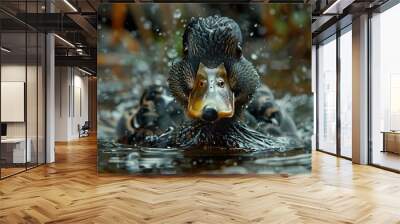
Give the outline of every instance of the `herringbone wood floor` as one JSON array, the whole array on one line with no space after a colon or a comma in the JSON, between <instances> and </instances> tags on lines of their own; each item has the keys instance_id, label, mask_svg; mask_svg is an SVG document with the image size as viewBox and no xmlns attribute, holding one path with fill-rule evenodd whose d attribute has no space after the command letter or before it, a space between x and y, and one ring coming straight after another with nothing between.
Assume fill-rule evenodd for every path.
<instances>
[{"instance_id":1,"label":"herringbone wood floor","mask_svg":"<svg viewBox=\"0 0 400 224\"><path fill-rule=\"evenodd\" d=\"M286 177L282 176L268 176L192 177L157 177L150 178L126 176L98 176L96 172L96 139L92 137L80 141L57 145L57 163L40 167L7 179L0 181L0 223L174 223L326 223L400 223L400 175L375 168L366 166L352 165L351 162L318 152L313 154L313 170L311 174Z\"/></svg>"}]
</instances>

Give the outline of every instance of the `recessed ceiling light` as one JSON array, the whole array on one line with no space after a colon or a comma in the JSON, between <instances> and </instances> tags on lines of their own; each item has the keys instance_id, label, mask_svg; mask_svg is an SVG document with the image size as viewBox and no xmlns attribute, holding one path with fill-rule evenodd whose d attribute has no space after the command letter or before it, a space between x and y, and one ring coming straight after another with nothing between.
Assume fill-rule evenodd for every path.
<instances>
[{"instance_id":1,"label":"recessed ceiling light","mask_svg":"<svg viewBox=\"0 0 400 224\"><path fill-rule=\"evenodd\" d=\"M327 14L342 14L344 9L346 8L354 2L356 0L335 0L327 9L326 8L322 14L326 15Z\"/></svg>"},{"instance_id":2,"label":"recessed ceiling light","mask_svg":"<svg viewBox=\"0 0 400 224\"><path fill-rule=\"evenodd\" d=\"M85 70L78 67L78 71L79 70L84 73L90 76L91 76L93 75L89 72Z\"/></svg>"},{"instance_id":3,"label":"recessed ceiling light","mask_svg":"<svg viewBox=\"0 0 400 224\"><path fill-rule=\"evenodd\" d=\"M67 4L74 12L78 12L78 10L67 0L63 0L65 4Z\"/></svg>"},{"instance_id":4,"label":"recessed ceiling light","mask_svg":"<svg viewBox=\"0 0 400 224\"><path fill-rule=\"evenodd\" d=\"M7 53L10 53L12 51L4 47L1 47L1 49L0 47L1 51L3 51Z\"/></svg>"},{"instance_id":5,"label":"recessed ceiling light","mask_svg":"<svg viewBox=\"0 0 400 224\"><path fill-rule=\"evenodd\" d=\"M56 34L53 35L62 41L66 44L73 48L75 48L75 45L74 45L70 42L60 36Z\"/></svg>"}]
</instances>

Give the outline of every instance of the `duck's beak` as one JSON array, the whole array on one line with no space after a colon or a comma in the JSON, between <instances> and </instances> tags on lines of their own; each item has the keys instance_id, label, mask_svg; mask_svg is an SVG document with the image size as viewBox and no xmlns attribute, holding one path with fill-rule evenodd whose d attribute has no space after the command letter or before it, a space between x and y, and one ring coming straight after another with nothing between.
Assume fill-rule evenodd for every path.
<instances>
[{"instance_id":1,"label":"duck's beak","mask_svg":"<svg viewBox=\"0 0 400 224\"><path fill-rule=\"evenodd\" d=\"M195 79L194 85L189 97L188 108L188 116L194 119L200 119L211 122L215 121L222 118L228 118L234 116L234 95L229 84L228 77L224 64L219 65L217 68L209 68L200 63Z\"/></svg>"}]
</instances>

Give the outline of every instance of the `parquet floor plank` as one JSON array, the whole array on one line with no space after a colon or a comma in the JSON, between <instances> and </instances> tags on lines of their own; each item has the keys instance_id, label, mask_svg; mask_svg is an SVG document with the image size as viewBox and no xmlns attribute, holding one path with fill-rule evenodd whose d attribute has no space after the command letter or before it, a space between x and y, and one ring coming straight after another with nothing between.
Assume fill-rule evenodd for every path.
<instances>
[{"instance_id":1,"label":"parquet floor plank","mask_svg":"<svg viewBox=\"0 0 400 224\"><path fill-rule=\"evenodd\" d=\"M56 144L56 163L42 166L0 181L0 223L172 223L333 223L400 223L400 175L368 166L355 165L348 161L318 152L313 153L313 173L286 177L278 175L260 176L244 176L208 177L204 176L174 177L139 177L119 175L97 175L96 170L96 141L94 136L65 144Z\"/></svg>"}]
</instances>

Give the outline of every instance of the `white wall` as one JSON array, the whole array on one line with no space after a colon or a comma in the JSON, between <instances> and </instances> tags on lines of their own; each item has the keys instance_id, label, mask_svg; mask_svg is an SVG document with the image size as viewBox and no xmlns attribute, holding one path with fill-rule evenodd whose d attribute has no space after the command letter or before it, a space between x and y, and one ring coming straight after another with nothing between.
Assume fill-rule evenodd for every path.
<instances>
[{"instance_id":1,"label":"white wall","mask_svg":"<svg viewBox=\"0 0 400 224\"><path fill-rule=\"evenodd\" d=\"M6 81L16 82L14 81L21 82L26 82L25 78L27 70L28 75L35 74L36 76L36 66L29 66L25 67L25 65L11 64L6 64L1 66L1 81L8 82ZM8 137L25 137L25 122L7 122L7 133ZM27 88L27 102L28 106L35 107L36 109L36 88ZM37 119L36 114L28 113L27 116L29 122L35 121L34 124L28 124L28 128L32 127L35 125L34 129L36 130L36 119ZM36 86L36 80L29 80L29 85L33 85ZM7 110L7 108L0 108L3 110ZM34 104L30 103L34 102ZM30 110L27 111L30 112ZM29 138L29 132L28 135Z\"/></svg>"},{"instance_id":2,"label":"white wall","mask_svg":"<svg viewBox=\"0 0 400 224\"><path fill-rule=\"evenodd\" d=\"M25 82L25 75L26 73L25 68L26 70L25 65L20 65L14 64L16 65L2 65L1 68L1 81L16 81ZM25 123L23 122L15 122L10 123L7 123L7 137L25 137ZM5 110L7 108L1 108L1 110Z\"/></svg>"},{"instance_id":3,"label":"white wall","mask_svg":"<svg viewBox=\"0 0 400 224\"><path fill-rule=\"evenodd\" d=\"M85 121L88 121L88 77L86 76L80 76L83 74L81 73L80 72L78 76L75 72L74 78L74 94L73 98L74 100L74 108L72 108L72 115L73 113L71 124L72 126L71 135L75 137L78 137L79 133L77 128L78 124L83 125ZM74 71L76 72L77 70Z\"/></svg>"},{"instance_id":4,"label":"white wall","mask_svg":"<svg viewBox=\"0 0 400 224\"><path fill-rule=\"evenodd\" d=\"M67 75L69 71L67 67L56 67L55 70L55 141L68 141L68 118L69 114L68 110L69 106L68 102L69 98L68 94L69 92L70 77Z\"/></svg>"},{"instance_id":5,"label":"white wall","mask_svg":"<svg viewBox=\"0 0 400 224\"><path fill-rule=\"evenodd\" d=\"M78 125L83 125L85 121L88 121L88 78L81 72L78 69L70 67L56 67L56 80L55 87L56 85L55 98L55 124L56 128L55 137L55 141L67 141L79 138Z\"/></svg>"}]
</instances>

